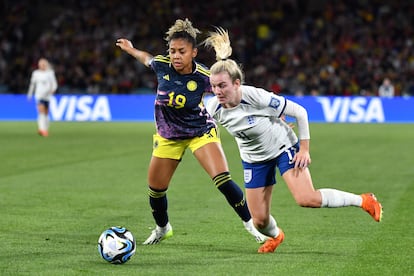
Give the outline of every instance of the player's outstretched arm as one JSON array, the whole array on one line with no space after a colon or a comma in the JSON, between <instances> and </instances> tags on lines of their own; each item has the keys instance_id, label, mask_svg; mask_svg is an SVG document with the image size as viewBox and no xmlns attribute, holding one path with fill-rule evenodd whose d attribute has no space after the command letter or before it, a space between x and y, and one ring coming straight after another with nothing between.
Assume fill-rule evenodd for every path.
<instances>
[{"instance_id":1,"label":"player's outstretched arm","mask_svg":"<svg viewBox=\"0 0 414 276\"><path fill-rule=\"evenodd\" d=\"M139 61L146 66L149 66L149 62L152 58L153 56L147 52L136 49L133 45L132 42L127 39L123 38L119 38L121 39L117 39L116 46L120 47L121 49L137 59Z\"/></svg>"},{"instance_id":2,"label":"player's outstretched arm","mask_svg":"<svg viewBox=\"0 0 414 276\"><path fill-rule=\"evenodd\" d=\"M33 80L32 80L33 78L33 76L31 80L30 83L29 88L27 94L27 99L30 101L32 98L34 91L34 85L35 87Z\"/></svg>"}]
</instances>

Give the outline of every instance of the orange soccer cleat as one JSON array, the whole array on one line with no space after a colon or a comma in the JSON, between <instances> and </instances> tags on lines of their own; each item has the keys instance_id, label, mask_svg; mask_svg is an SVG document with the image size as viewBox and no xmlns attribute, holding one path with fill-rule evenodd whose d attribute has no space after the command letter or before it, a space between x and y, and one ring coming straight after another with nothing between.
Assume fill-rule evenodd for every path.
<instances>
[{"instance_id":1,"label":"orange soccer cleat","mask_svg":"<svg viewBox=\"0 0 414 276\"><path fill-rule=\"evenodd\" d=\"M362 199L362 205L361 207L372 216L375 221L380 222L382 218L383 209L381 204L377 199L373 193L367 193L361 195Z\"/></svg>"},{"instance_id":2,"label":"orange soccer cleat","mask_svg":"<svg viewBox=\"0 0 414 276\"><path fill-rule=\"evenodd\" d=\"M41 136L45 137L49 137L47 136L49 135L47 130L38 130L38 134Z\"/></svg>"},{"instance_id":3,"label":"orange soccer cleat","mask_svg":"<svg viewBox=\"0 0 414 276\"><path fill-rule=\"evenodd\" d=\"M284 233L279 227L279 235L275 238L270 238L258 249L258 253L270 253L274 252L279 245L283 242L284 238Z\"/></svg>"}]
</instances>

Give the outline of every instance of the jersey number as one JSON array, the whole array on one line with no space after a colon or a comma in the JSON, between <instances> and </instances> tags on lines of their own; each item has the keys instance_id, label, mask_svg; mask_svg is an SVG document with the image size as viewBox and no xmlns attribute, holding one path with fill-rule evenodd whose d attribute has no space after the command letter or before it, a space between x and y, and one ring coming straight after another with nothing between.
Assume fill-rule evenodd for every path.
<instances>
[{"instance_id":1,"label":"jersey number","mask_svg":"<svg viewBox=\"0 0 414 276\"><path fill-rule=\"evenodd\" d=\"M289 164L293 164L294 163L293 159L296 153L296 148L294 147L292 147L284 151L287 153L289 160Z\"/></svg>"},{"instance_id":2,"label":"jersey number","mask_svg":"<svg viewBox=\"0 0 414 276\"><path fill-rule=\"evenodd\" d=\"M170 106L176 108L176 109L183 108L186 102L186 97L183 95L179 94L176 96L175 97L175 92L172 92L167 95L169 95L169 99L168 106Z\"/></svg>"}]
</instances>

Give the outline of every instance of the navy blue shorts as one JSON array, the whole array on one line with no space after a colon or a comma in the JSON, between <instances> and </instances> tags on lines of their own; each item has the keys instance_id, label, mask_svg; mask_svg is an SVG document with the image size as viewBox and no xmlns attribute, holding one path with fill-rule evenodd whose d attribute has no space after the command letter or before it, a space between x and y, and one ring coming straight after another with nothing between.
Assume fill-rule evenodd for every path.
<instances>
[{"instance_id":1,"label":"navy blue shorts","mask_svg":"<svg viewBox=\"0 0 414 276\"><path fill-rule=\"evenodd\" d=\"M257 163L249 163L242 161L243 166L244 170L244 178L245 188L256 188L270 186L276 184L276 168L278 168L281 176L288 170L294 167L293 157L299 149L299 143L298 143L286 150L276 158L265 162Z\"/></svg>"},{"instance_id":2,"label":"navy blue shorts","mask_svg":"<svg viewBox=\"0 0 414 276\"><path fill-rule=\"evenodd\" d=\"M47 108L49 108L49 101L47 100L40 99L38 102L38 104L40 104L46 107Z\"/></svg>"}]
</instances>

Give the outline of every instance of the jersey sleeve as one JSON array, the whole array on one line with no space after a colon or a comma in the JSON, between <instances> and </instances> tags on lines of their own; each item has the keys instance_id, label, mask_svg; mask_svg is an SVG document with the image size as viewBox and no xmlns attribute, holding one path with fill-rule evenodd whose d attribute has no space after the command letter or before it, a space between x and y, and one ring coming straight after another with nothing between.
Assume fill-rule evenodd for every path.
<instances>
[{"instance_id":1,"label":"jersey sleeve","mask_svg":"<svg viewBox=\"0 0 414 276\"><path fill-rule=\"evenodd\" d=\"M155 56L149 60L148 64L150 68L151 68L155 71L157 71L160 66L162 66L162 64L170 64L170 58L167 56L161 55L157 55Z\"/></svg>"},{"instance_id":2,"label":"jersey sleeve","mask_svg":"<svg viewBox=\"0 0 414 276\"><path fill-rule=\"evenodd\" d=\"M54 94L57 89L58 85L57 86L57 81L55 73L53 70L50 70L51 87L52 94L53 92Z\"/></svg>"},{"instance_id":3,"label":"jersey sleeve","mask_svg":"<svg viewBox=\"0 0 414 276\"><path fill-rule=\"evenodd\" d=\"M243 97L248 103L252 104L259 109L265 109L272 114L268 114L276 117L280 117L283 113L286 106L286 101L285 97L273 94L263 89L250 86L243 86L243 91L247 93L243 93Z\"/></svg>"},{"instance_id":4,"label":"jersey sleeve","mask_svg":"<svg viewBox=\"0 0 414 276\"><path fill-rule=\"evenodd\" d=\"M285 113L285 114L296 119L298 126L298 132L299 139L303 140L304 139L310 139L310 133L309 128L308 115L306 109L300 105L292 101L288 100L287 101Z\"/></svg>"},{"instance_id":5,"label":"jersey sleeve","mask_svg":"<svg viewBox=\"0 0 414 276\"><path fill-rule=\"evenodd\" d=\"M35 83L35 72L33 71L31 75L30 82L27 94L28 97L31 98L33 96Z\"/></svg>"}]
</instances>

